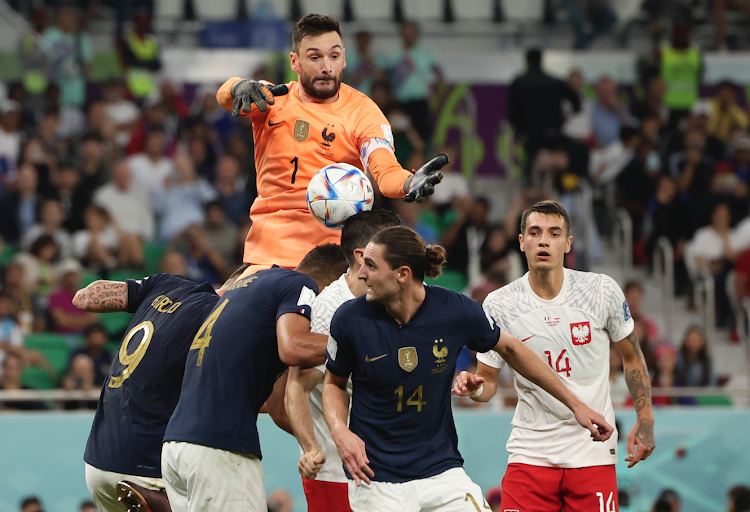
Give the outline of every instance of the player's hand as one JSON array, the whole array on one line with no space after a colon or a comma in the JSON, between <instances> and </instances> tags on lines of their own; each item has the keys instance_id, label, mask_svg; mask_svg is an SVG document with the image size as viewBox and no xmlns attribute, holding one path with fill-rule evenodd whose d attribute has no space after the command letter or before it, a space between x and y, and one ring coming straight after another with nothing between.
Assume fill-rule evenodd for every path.
<instances>
[{"instance_id":1,"label":"player's hand","mask_svg":"<svg viewBox=\"0 0 750 512\"><path fill-rule=\"evenodd\" d=\"M455 377L454 385L451 391L451 395L457 395L463 397L467 397L477 391L484 381L484 378L466 371L462 371Z\"/></svg>"},{"instance_id":2,"label":"player's hand","mask_svg":"<svg viewBox=\"0 0 750 512\"><path fill-rule=\"evenodd\" d=\"M632 467L640 461L644 460L650 456L655 448L654 428L654 422L653 418L640 418L635 426L631 431L628 437L628 456L624 459L629 463L628 468Z\"/></svg>"},{"instance_id":3,"label":"player's hand","mask_svg":"<svg viewBox=\"0 0 750 512\"><path fill-rule=\"evenodd\" d=\"M594 411L586 405L581 402L581 406L577 408L574 412L576 420L580 425L589 430L594 441L602 442L608 440L613 433L614 429L605 419L602 415Z\"/></svg>"},{"instance_id":4,"label":"player's hand","mask_svg":"<svg viewBox=\"0 0 750 512\"><path fill-rule=\"evenodd\" d=\"M372 469L368 466L369 460L366 454L365 445L363 440L347 428L334 437L338 453L350 474L354 479L358 487L364 482L370 485L370 477L374 476Z\"/></svg>"},{"instance_id":5,"label":"player's hand","mask_svg":"<svg viewBox=\"0 0 750 512\"><path fill-rule=\"evenodd\" d=\"M428 196L434 193L434 186L442 181L443 175L438 171L449 162L448 156L444 154L440 154L421 167L415 174L408 178L407 193L403 198L404 201L409 202L415 201L419 203L423 202Z\"/></svg>"},{"instance_id":6,"label":"player's hand","mask_svg":"<svg viewBox=\"0 0 750 512\"><path fill-rule=\"evenodd\" d=\"M233 105L232 115L237 118L240 114L240 110L246 114L250 112L252 104L255 104L261 112L265 112L269 106L275 103L274 97L288 94L288 87L283 84L273 86L269 88L264 84L258 81L251 79L243 79L234 84L231 90L231 95L234 100Z\"/></svg>"},{"instance_id":7,"label":"player's hand","mask_svg":"<svg viewBox=\"0 0 750 512\"><path fill-rule=\"evenodd\" d=\"M320 450L315 450L307 451L300 459L298 466L299 471L302 476L307 479L310 480L314 479L324 464L326 460L325 454Z\"/></svg>"}]
</instances>

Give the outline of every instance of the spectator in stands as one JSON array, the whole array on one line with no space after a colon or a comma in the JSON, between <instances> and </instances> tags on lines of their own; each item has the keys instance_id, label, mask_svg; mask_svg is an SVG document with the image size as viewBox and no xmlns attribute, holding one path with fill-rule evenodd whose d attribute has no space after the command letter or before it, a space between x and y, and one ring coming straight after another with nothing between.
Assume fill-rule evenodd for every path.
<instances>
[{"instance_id":1,"label":"spectator in stands","mask_svg":"<svg viewBox=\"0 0 750 512\"><path fill-rule=\"evenodd\" d=\"M719 163L715 165L716 178L721 178L732 191L732 195L742 198L746 197L750 183L750 135L744 132L739 132L731 143L732 152L732 156L731 160ZM742 210L742 215L746 212Z\"/></svg>"},{"instance_id":2,"label":"spectator in stands","mask_svg":"<svg viewBox=\"0 0 750 512\"><path fill-rule=\"evenodd\" d=\"M706 145L706 137L696 129L688 129L684 135L684 150L670 156L668 170L671 175L677 179L678 192L687 200L693 212L696 225L701 226L707 224L710 220L710 211L713 201L711 194L711 186L714 172L712 159L705 153Z\"/></svg>"},{"instance_id":3,"label":"spectator in stands","mask_svg":"<svg viewBox=\"0 0 750 512\"><path fill-rule=\"evenodd\" d=\"M19 169L16 190L12 192L3 194L0 198L0 234L6 243L17 244L37 221L37 209L42 200L37 191L39 181L36 169L30 164L25 164Z\"/></svg>"},{"instance_id":4,"label":"spectator in stands","mask_svg":"<svg viewBox=\"0 0 750 512\"><path fill-rule=\"evenodd\" d=\"M502 272L508 282L515 280L523 275L523 267L519 255L512 247L509 243L509 238L504 227L500 225L489 226L483 242L479 250L480 258L480 269L483 277L494 271ZM470 283L471 286L477 283Z\"/></svg>"},{"instance_id":5,"label":"spectator in stands","mask_svg":"<svg viewBox=\"0 0 750 512\"><path fill-rule=\"evenodd\" d=\"M146 103L143 115L132 135L130 141L126 147L125 151L127 155L134 155L146 151L146 138L153 132L161 132L165 135L163 146L165 148L170 146L173 141L172 137L177 127L168 125L168 114L165 106L162 102L150 99Z\"/></svg>"},{"instance_id":6,"label":"spectator in stands","mask_svg":"<svg viewBox=\"0 0 750 512\"><path fill-rule=\"evenodd\" d=\"M570 72L567 82L568 86L578 95L581 106L579 111L575 112L572 104L568 100L563 103L565 122L562 128L562 133L571 138L583 142L588 142L592 133L591 123L593 102L585 97L584 88L585 84L582 70L576 68Z\"/></svg>"},{"instance_id":7,"label":"spectator in stands","mask_svg":"<svg viewBox=\"0 0 750 512\"><path fill-rule=\"evenodd\" d=\"M662 343L659 337L651 337L648 324L641 318L634 318L634 329L638 337L650 377L653 379L655 375L656 362L655 349Z\"/></svg>"},{"instance_id":8,"label":"spectator in stands","mask_svg":"<svg viewBox=\"0 0 750 512\"><path fill-rule=\"evenodd\" d=\"M96 391L102 387L95 384L95 376L94 361L88 356L84 354L79 354L71 358L68 374L62 379L62 388L67 391ZM64 406L65 410L88 409L96 409L97 405L97 400L83 400L79 401L67 401Z\"/></svg>"},{"instance_id":9,"label":"spectator in stands","mask_svg":"<svg viewBox=\"0 0 750 512\"><path fill-rule=\"evenodd\" d=\"M705 151L706 155L716 161L725 159L725 144L713 135L709 134L708 129L710 118L713 113L713 108L709 100L698 100L693 106L687 119L687 124L686 131L691 130L695 130L703 134L706 139ZM680 151L684 149L684 138L678 137L672 137L667 148L669 153Z\"/></svg>"},{"instance_id":10,"label":"spectator in stands","mask_svg":"<svg viewBox=\"0 0 750 512\"><path fill-rule=\"evenodd\" d=\"M2 99L0 102L0 186L4 186L6 182L14 179L17 165L21 152L22 135L20 131L21 113L21 106L18 102L8 99Z\"/></svg>"},{"instance_id":11,"label":"spectator in stands","mask_svg":"<svg viewBox=\"0 0 750 512\"><path fill-rule=\"evenodd\" d=\"M70 161L62 162L53 182L55 189L55 194L50 196L59 199L63 209L65 221L63 225L70 232L83 228L83 214L86 208L91 203L91 192L85 189L82 183L81 176Z\"/></svg>"},{"instance_id":12,"label":"spectator in stands","mask_svg":"<svg viewBox=\"0 0 750 512\"><path fill-rule=\"evenodd\" d=\"M426 244L435 244L439 242L439 234L437 230L434 226L420 218L420 212L424 206L414 203L409 203L397 201L393 203L393 211L397 213L401 219L403 225L414 230L424 239Z\"/></svg>"},{"instance_id":13,"label":"spectator in stands","mask_svg":"<svg viewBox=\"0 0 750 512\"><path fill-rule=\"evenodd\" d=\"M717 382L708 353L707 342L705 334L702 328L694 324L688 328L682 341L676 363L676 380L681 386L694 387L716 386Z\"/></svg>"},{"instance_id":14,"label":"spectator in stands","mask_svg":"<svg viewBox=\"0 0 750 512\"><path fill-rule=\"evenodd\" d=\"M28 250L35 241L42 235L48 235L54 238L57 243L60 250L60 257L65 258L72 256L72 240L70 235L62 226L64 218L64 214L60 201L53 199L47 199L42 202L40 213L39 223L31 227L27 232L23 240L21 245L24 250Z\"/></svg>"},{"instance_id":15,"label":"spectator in stands","mask_svg":"<svg viewBox=\"0 0 750 512\"><path fill-rule=\"evenodd\" d=\"M154 194L155 211L160 216L159 240L164 243L168 243L178 234L194 224L202 225L204 221L204 208L207 203L217 198L217 193L206 181L198 177L195 167L186 155L178 154L174 159L174 173L165 182L163 189Z\"/></svg>"},{"instance_id":16,"label":"spectator in stands","mask_svg":"<svg viewBox=\"0 0 750 512\"><path fill-rule=\"evenodd\" d=\"M88 103L85 110L86 118L86 130L95 133L101 137L109 149L108 154L112 154L117 152L119 148L116 141L117 133L117 128L115 123L109 119L106 113L106 104L101 100L93 100Z\"/></svg>"},{"instance_id":17,"label":"spectator in stands","mask_svg":"<svg viewBox=\"0 0 750 512\"><path fill-rule=\"evenodd\" d=\"M186 277L199 282L207 281L212 284L218 283L226 277L227 262L215 248L209 245L206 233L201 225L196 224L189 227L174 240L173 245L181 245L183 258L187 268Z\"/></svg>"},{"instance_id":18,"label":"spectator in stands","mask_svg":"<svg viewBox=\"0 0 750 512\"><path fill-rule=\"evenodd\" d=\"M726 10L743 12L747 18L750 18L750 3L743 0L714 0L712 4L713 6L713 16L715 27L716 43L718 51L726 51L730 48L727 43L725 24L726 20Z\"/></svg>"},{"instance_id":19,"label":"spectator in stands","mask_svg":"<svg viewBox=\"0 0 750 512\"><path fill-rule=\"evenodd\" d=\"M38 497L34 496L30 496L23 499L20 506L20 512L43 512L43 508L41 502Z\"/></svg>"},{"instance_id":20,"label":"spectator in stands","mask_svg":"<svg viewBox=\"0 0 750 512\"><path fill-rule=\"evenodd\" d=\"M57 122L57 126L55 134L58 139L65 140L80 136L85 128L85 118L82 111L78 106L66 105L61 104L60 99L60 87L55 83L50 83L47 87L44 93L44 107L45 111L56 112L58 116Z\"/></svg>"},{"instance_id":21,"label":"spectator in stands","mask_svg":"<svg viewBox=\"0 0 750 512\"><path fill-rule=\"evenodd\" d=\"M419 29L417 23L412 21L402 23L401 30L402 48L384 62L384 66L390 79L394 96L400 103L402 108L411 119L414 127L422 139L426 141L431 140L430 115L428 101L431 87L436 80L442 80L442 72L437 61L429 50L418 42L419 36Z\"/></svg>"},{"instance_id":22,"label":"spectator in stands","mask_svg":"<svg viewBox=\"0 0 750 512\"><path fill-rule=\"evenodd\" d=\"M633 125L633 120L626 106L618 96L617 85L611 77L604 76L597 83L595 90L597 98L592 107L592 130L596 145L602 147L615 141L619 138L621 126L629 126Z\"/></svg>"},{"instance_id":23,"label":"spectator in stands","mask_svg":"<svg viewBox=\"0 0 750 512\"><path fill-rule=\"evenodd\" d=\"M99 322L86 327L83 331L84 341L84 346L73 351L70 356L70 366L73 366L73 359L80 355L84 355L90 358L93 363L94 379L95 386L101 387L105 380L113 359L112 355L105 347L107 340L107 334L103 326Z\"/></svg>"},{"instance_id":24,"label":"spectator in stands","mask_svg":"<svg viewBox=\"0 0 750 512\"><path fill-rule=\"evenodd\" d=\"M34 330L42 330L33 328L35 320L32 311L32 304L31 295L24 282L24 270L22 266L16 262L12 262L2 268L2 293L11 300L11 312L18 320L22 333L27 334Z\"/></svg>"},{"instance_id":25,"label":"spectator in stands","mask_svg":"<svg viewBox=\"0 0 750 512\"><path fill-rule=\"evenodd\" d=\"M659 340L659 327L656 321L644 312L643 304L645 296L645 292L642 283L636 280L631 280L625 283L623 290L630 313L635 321L641 321L645 324L649 338L655 340ZM642 339L639 337L642 345L643 343Z\"/></svg>"},{"instance_id":26,"label":"spectator in stands","mask_svg":"<svg viewBox=\"0 0 750 512\"><path fill-rule=\"evenodd\" d=\"M481 304L490 293L508 284L509 281L505 273L500 270L491 270L484 274L482 281L471 289L469 295L471 298Z\"/></svg>"},{"instance_id":27,"label":"spectator in stands","mask_svg":"<svg viewBox=\"0 0 750 512\"><path fill-rule=\"evenodd\" d=\"M187 154L196 169L198 176L210 182L214 180L215 176L216 155L214 151L210 149L206 140L198 137L190 138L187 144ZM198 121L193 128L195 130L204 125L203 121Z\"/></svg>"},{"instance_id":28,"label":"spectator in stands","mask_svg":"<svg viewBox=\"0 0 750 512\"><path fill-rule=\"evenodd\" d=\"M274 512L293 512L293 501L291 495L284 489L280 488L273 491L268 497L267 504L268 502L268 509Z\"/></svg>"},{"instance_id":29,"label":"spectator in stands","mask_svg":"<svg viewBox=\"0 0 750 512\"><path fill-rule=\"evenodd\" d=\"M481 196L470 201L460 203L459 215L452 225L442 234L440 242L445 248L448 256L447 269L458 271L470 282L477 282L481 279L480 260L480 249L485 239L488 227L488 219L490 208L490 202Z\"/></svg>"},{"instance_id":30,"label":"spectator in stands","mask_svg":"<svg viewBox=\"0 0 750 512\"><path fill-rule=\"evenodd\" d=\"M115 139L119 148L124 148L130 140L133 132L141 115L141 111L134 102L125 98L125 83L120 79L113 79L104 86L104 113L109 121L113 124L116 132Z\"/></svg>"},{"instance_id":31,"label":"spectator in stands","mask_svg":"<svg viewBox=\"0 0 750 512\"><path fill-rule=\"evenodd\" d=\"M232 116L230 112L222 108L216 100L216 88L213 86L204 86L199 89L196 95L192 108L193 112L192 118L188 119L187 126L191 126L199 120L205 122L213 130L218 134L219 138L224 144L228 143L238 121Z\"/></svg>"},{"instance_id":32,"label":"spectator in stands","mask_svg":"<svg viewBox=\"0 0 750 512\"><path fill-rule=\"evenodd\" d=\"M248 218L250 207L250 201L241 178L240 173L241 169L239 160L234 156L227 155L220 158L217 163L215 172L216 176L214 187L218 193L218 199L222 202L228 219L237 225Z\"/></svg>"},{"instance_id":33,"label":"spectator in stands","mask_svg":"<svg viewBox=\"0 0 750 512\"><path fill-rule=\"evenodd\" d=\"M658 76L652 78L648 84L646 92L646 96L643 101L635 103L631 109L633 116L642 121L649 116L656 116L660 121L662 125L667 125L669 118L669 109L664 103L664 97L666 93L666 83L662 77Z\"/></svg>"},{"instance_id":34,"label":"spectator in stands","mask_svg":"<svg viewBox=\"0 0 750 512\"><path fill-rule=\"evenodd\" d=\"M725 287L725 278L737 256L730 239L730 228L731 214L727 203L718 203L713 211L711 224L697 230L685 249L685 262L693 281L706 273L714 277L717 326L729 327L732 321L732 313Z\"/></svg>"},{"instance_id":35,"label":"spectator in stands","mask_svg":"<svg viewBox=\"0 0 750 512\"><path fill-rule=\"evenodd\" d=\"M661 169L661 162L656 148L650 141L641 139L641 143L634 157L616 179L616 199L617 205L627 209L633 224L633 232L634 240L640 239L645 214L650 201L654 193L656 181L660 175Z\"/></svg>"},{"instance_id":36,"label":"spectator in stands","mask_svg":"<svg viewBox=\"0 0 750 512\"><path fill-rule=\"evenodd\" d=\"M603 147L591 149L589 161L589 175L597 186L602 187L616 181L620 174L634 158L637 150L641 144L641 133L635 128L628 126L623 126L620 130L619 138Z\"/></svg>"},{"instance_id":37,"label":"spectator in stands","mask_svg":"<svg viewBox=\"0 0 750 512\"><path fill-rule=\"evenodd\" d=\"M95 204L107 210L111 217L115 219L124 237L136 237L137 240L124 240L126 244L141 244L152 240L155 232L154 215L149 202L142 192L133 185L133 178L127 161L123 160L114 165L111 181L96 191L93 200Z\"/></svg>"},{"instance_id":38,"label":"spectator in stands","mask_svg":"<svg viewBox=\"0 0 750 512\"><path fill-rule=\"evenodd\" d=\"M84 217L85 229L77 231L73 236L74 253L84 266L93 270L112 269L117 266L121 242L117 230L113 225L109 214L105 209L97 205L90 205L86 210Z\"/></svg>"},{"instance_id":39,"label":"spectator in stands","mask_svg":"<svg viewBox=\"0 0 750 512\"><path fill-rule=\"evenodd\" d=\"M160 264L160 272L167 273L184 277L188 277L188 273L187 264L184 257L180 253L173 249L171 249L166 251ZM244 237L243 239L243 245L244 243Z\"/></svg>"},{"instance_id":40,"label":"spectator in stands","mask_svg":"<svg viewBox=\"0 0 750 512\"><path fill-rule=\"evenodd\" d=\"M655 365L654 378L652 381L652 388L668 388L675 387L679 384L676 379L676 371L677 351L670 343L661 343L655 350ZM653 405L668 405L673 403L672 397L666 396L658 396L655 392L652 401ZM675 404L678 401L674 400Z\"/></svg>"},{"instance_id":41,"label":"spectator in stands","mask_svg":"<svg viewBox=\"0 0 750 512\"><path fill-rule=\"evenodd\" d=\"M674 23L670 45L662 46L658 57L660 73L666 84L666 92L664 98L664 103L670 110L670 131L676 130L681 120L689 114L691 108L699 97L699 88L703 71L701 52L697 47L691 46L690 37L690 29L687 25L680 23Z\"/></svg>"},{"instance_id":42,"label":"spectator in stands","mask_svg":"<svg viewBox=\"0 0 750 512\"><path fill-rule=\"evenodd\" d=\"M510 86L507 105L509 122L513 125L517 137L523 138L526 156L525 177L527 184L531 184L531 168L537 153L543 146L545 137L555 136L563 126L562 106L565 99L570 103L574 112L578 112L581 107L580 99L577 93L565 82L549 75L542 70L542 52L538 49L530 49L526 54L527 69L525 73L515 78Z\"/></svg>"},{"instance_id":43,"label":"spectator in stands","mask_svg":"<svg viewBox=\"0 0 750 512\"><path fill-rule=\"evenodd\" d=\"M144 151L129 158L128 165L132 173L135 186L150 197L153 194L163 189L165 180L170 177L174 170L173 161L165 156L165 136L163 132L157 131L153 131L146 136L145 140ZM152 202L153 206L157 205Z\"/></svg>"},{"instance_id":44,"label":"spectator in stands","mask_svg":"<svg viewBox=\"0 0 750 512\"><path fill-rule=\"evenodd\" d=\"M735 485L729 490L727 512L750 512L750 487L743 485Z\"/></svg>"},{"instance_id":45,"label":"spectator in stands","mask_svg":"<svg viewBox=\"0 0 750 512\"><path fill-rule=\"evenodd\" d=\"M409 169L409 159L415 154L423 154L425 147L425 142L415 128L411 119L398 105L391 105L385 113L389 123L391 126L397 160L405 167Z\"/></svg>"},{"instance_id":46,"label":"spectator in stands","mask_svg":"<svg viewBox=\"0 0 750 512\"><path fill-rule=\"evenodd\" d=\"M54 239L48 235L43 235L33 243L28 253L18 253L13 260L23 268L23 273L25 286L28 291L45 297L49 294L56 281L54 269L54 265L59 253L59 247Z\"/></svg>"},{"instance_id":47,"label":"spectator in stands","mask_svg":"<svg viewBox=\"0 0 750 512\"><path fill-rule=\"evenodd\" d=\"M120 57L127 78L128 88L134 97L141 100L155 93L155 73L161 69L160 50L158 39L151 32L151 17L148 12L141 11L135 14L132 19L132 30L127 33L119 45Z\"/></svg>"},{"instance_id":48,"label":"spectator in stands","mask_svg":"<svg viewBox=\"0 0 750 512\"><path fill-rule=\"evenodd\" d=\"M471 197L468 180L455 166L456 152L455 148L451 146L442 146L435 152L446 154L450 160L441 170L443 174L443 180L440 185L445 185L444 189L438 191L439 186L435 188L435 193L428 198L429 203L435 206L442 215L451 207L455 201L465 201Z\"/></svg>"},{"instance_id":49,"label":"spectator in stands","mask_svg":"<svg viewBox=\"0 0 750 512\"><path fill-rule=\"evenodd\" d=\"M24 355L24 336L13 312L13 302L10 296L0 292L0 364L7 353L14 353L23 357Z\"/></svg>"},{"instance_id":50,"label":"spectator in stands","mask_svg":"<svg viewBox=\"0 0 750 512\"><path fill-rule=\"evenodd\" d=\"M661 491L658 500L662 500L669 503L671 512L680 512L682 508L682 503L681 498L675 490L671 489L665 489Z\"/></svg>"},{"instance_id":51,"label":"spectator in stands","mask_svg":"<svg viewBox=\"0 0 750 512\"><path fill-rule=\"evenodd\" d=\"M101 136L94 132L90 132L85 134L80 140L76 157L75 166L81 176L81 185L88 197L92 196L95 190L102 186L109 180L111 175L110 164L106 159L104 147L104 141Z\"/></svg>"},{"instance_id":52,"label":"spectator in stands","mask_svg":"<svg viewBox=\"0 0 750 512\"><path fill-rule=\"evenodd\" d=\"M655 249L659 239L665 237L669 240L674 252L674 263L675 293L682 294L687 292L689 280L684 262L684 250L687 242L696 228L695 222L691 220L692 215L689 207L681 195L677 195L677 182L672 176L663 175L658 178L655 194L648 205L644 222L645 252L645 259L652 263Z\"/></svg>"},{"instance_id":53,"label":"spectator in stands","mask_svg":"<svg viewBox=\"0 0 750 512\"><path fill-rule=\"evenodd\" d=\"M498 512L502 511L501 506L502 490L501 486L496 486L489 489L486 494L485 498L492 512Z\"/></svg>"},{"instance_id":54,"label":"spectator in stands","mask_svg":"<svg viewBox=\"0 0 750 512\"><path fill-rule=\"evenodd\" d=\"M568 13L568 17L575 35L574 44L574 48L579 50L588 48L594 40L610 31L617 22L617 15L607 0L563 0L563 5Z\"/></svg>"},{"instance_id":55,"label":"spectator in stands","mask_svg":"<svg viewBox=\"0 0 750 512\"><path fill-rule=\"evenodd\" d=\"M54 56L52 78L60 88L61 94L60 101L61 105L68 105L80 108L86 103L86 87L85 80L88 74L88 67L93 58L93 49L88 35L80 31L77 25L77 13L73 7L61 6L57 12L57 25L47 28L43 33L43 37L51 47Z\"/></svg>"},{"instance_id":56,"label":"spectator in stands","mask_svg":"<svg viewBox=\"0 0 750 512\"><path fill-rule=\"evenodd\" d=\"M710 102L712 109L708 125L708 134L714 136L723 143L728 143L732 134L736 130L747 131L750 121L747 114L737 103L737 92L736 87L732 82L725 80L718 85L718 89L717 96Z\"/></svg>"},{"instance_id":57,"label":"spectator in stands","mask_svg":"<svg viewBox=\"0 0 750 512\"><path fill-rule=\"evenodd\" d=\"M98 508L94 502L90 500L87 500L82 502L79 508L79 512L98 512Z\"/></svg>"},{"instance_id":58,"label":"spectator in stands","mask_svg":"<svg viewBox=\"0 0 750 512\"><path fill-rule=\"evenodd\" d=\"M234 224L227 219L222 201L215 200L205 204L205 220L204 227L209 245L219 252L226 262L232 262L237 228Z\"/></svg>"},{"instance_id":59,"label":"spectator in stands","mask_svg":"<svg viewBox=\"0 0 750 512\"><path fill-rule=\"evenodd\" d=\"M98 322L98 315L78 309L72 303L73 297L80 287L80 279L82 271L81 265L75 260L69 259L61 263L57 269L58 278L60 282L60 288L49 296L49 312L52 319L52 330L57 333L67 335L76 335L82 333L86 327Z\"/></svg>"},{"instance_id":60,"label":"spectator in stands","mask_svg":"<svg viewBox=\"0 0 750 512\"><path fill-rule=\"evenodd\" d=\"M2 371L0 374L0 390L5 390L9 391L27 389L32 389L22 384L21 377L25 366L22 357L14 353L7 353L0 367ZM43 402L33 401L7 401L2 403L2 408L6 410L42 410L46 408ZM28 510L34 510L30 506ZM22 503L22 510L24 510Z\"/></svg>"},{"instance_id":61,"label":"spectator in stands","mask_svg":"<svg viewBox=\"0 0 750 512\"><path fill-rule=\"evenodd\" d=\"M165 122L169 128L168 131L172 133L176 132L177 127L183 120L189 116L189 108L182 95L179 93L178 88L172 81L166 78L162 78L158 92L159 102L164 106L166 118Z\"/></svg>"},{"instance_id":62,"label":"spectator in stands","mask_svg":"<svg viewBox=\"0 0 750 512\"><path fill-rule=\"evenodd\" d=\"M373 84L385 76L380 66L376 61L371 51L372 35L367 31L361 30L355 36L355 47L347 50L346 58L347 62L347 71L345 77L345 82L366 95L370 96Z\"/></svg>"}]
</instances>

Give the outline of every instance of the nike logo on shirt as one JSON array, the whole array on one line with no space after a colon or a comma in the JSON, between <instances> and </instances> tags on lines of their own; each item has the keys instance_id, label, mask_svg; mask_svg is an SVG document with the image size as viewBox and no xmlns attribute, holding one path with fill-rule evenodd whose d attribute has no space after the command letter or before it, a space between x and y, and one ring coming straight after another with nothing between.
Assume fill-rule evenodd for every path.
<instances>
[{"instance_id":1,"label":"nike logo on shirt","mask_svg":"<svg viewBox=\"0 0 750 512\"><path fill-rule=\"evenodd\" d=\"M535 335L535 334L533 335L528 337L519 341L524 342L534 337Z\"/></svg>"},{"instance_id":2,"label":"nike logo on shirt","mask_svg":"<svg viewBox=\"0 0 750 512\"><path fill-rule=\"evenodd\" d=\"M365 357L365 362L372 362L387 356L389 354L385 354L380 356L372 358L371 358L368 356Z\"/></svg>"}]
</instances>

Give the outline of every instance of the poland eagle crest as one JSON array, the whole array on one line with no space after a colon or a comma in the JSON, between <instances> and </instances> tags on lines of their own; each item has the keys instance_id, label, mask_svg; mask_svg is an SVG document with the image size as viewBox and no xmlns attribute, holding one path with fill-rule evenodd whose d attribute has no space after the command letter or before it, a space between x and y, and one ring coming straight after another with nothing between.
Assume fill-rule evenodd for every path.
<instances>
[{"instance_id":1,"label":"poland eagle crest","mask_svg":"<svg viewBox=\"0 0 750 512\"><path fill-rule=\"evenodd\" d=\"M584 345L590 343L591 339L591 334L590 325L588 321L582 322L570 324L572 339L572 343L575 345Z\"/></svg>"}]
</instances>

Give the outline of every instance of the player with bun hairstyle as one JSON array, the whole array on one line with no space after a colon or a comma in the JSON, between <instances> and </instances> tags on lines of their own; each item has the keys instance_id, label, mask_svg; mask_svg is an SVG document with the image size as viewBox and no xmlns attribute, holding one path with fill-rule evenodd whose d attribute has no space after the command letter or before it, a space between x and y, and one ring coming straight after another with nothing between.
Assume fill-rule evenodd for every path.
<instances>
[{"instance_id":1,"label":"player with bun hairstyle","mask_svg":"<svg viewBox=\"0 0 750 512\"><path fill-rule=\"evenodd\" d=\"M366 284L367 294L340 306L332 319L327 351L326 375L323 390L323 411L348 478L350 506L353 512L378 510L431 511L475 511L483 502L481 489L464 472L450 405L450 391L457 358L463 346L479 351L496 350L522 374L546 390L573 411L577 420L597 440L607 440L613 430L606 420L575 397L547 365L513 336L503 332L486 316L478 303L465 296L438 286L424 285L423 278L439 276L445 261L445 249L438 245L428 247L417 233L407 227L392 227L380 231L366 247L358 277ZM351 374L353 392L350 423L346 426L350 399L345 386Z\"/></svg>"}]
</instances>

